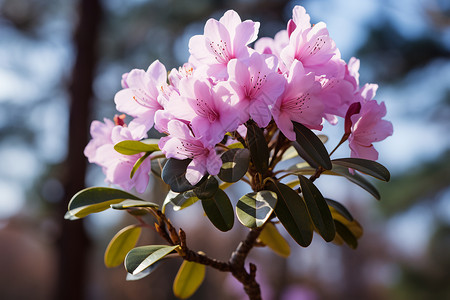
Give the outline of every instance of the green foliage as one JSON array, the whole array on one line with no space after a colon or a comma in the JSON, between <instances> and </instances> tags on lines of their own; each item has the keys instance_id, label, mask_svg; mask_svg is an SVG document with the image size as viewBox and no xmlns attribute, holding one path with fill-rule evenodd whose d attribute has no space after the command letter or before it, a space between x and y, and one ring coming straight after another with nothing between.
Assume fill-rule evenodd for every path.
<instances>
[{"instance_id":1,"label":"green foliage","mask_svg":"<svg viewBox=\"0 0 450 300\"><path fill-rule=\"evenodd\" d=\"M147 152L141 157L137 160L132 169L130 173L130 179L132 179L135 173L142 163L151 153L152 152Z\"/></svg>"},{"instance_id":2,"label":"green foliage","mask_svg":"<svg viewBox=\"0 0 450 300\"><path fill-rule=\"evenodd\" d=\"M220 171L218 176L222 181L227 182L236 182L242 178L246 173L248 169L250 160L250 151L247 149L234 148L227 151L222 154L221 158L223 163Z\"/></svg>"},{"instance_id":3,"label":"green foliage","mask_svg":"<svg viewBox=\"0 0 450 300\"><path fill-rule=\"evenodd\" d=\"M349 221L353 221L353 217L347 209L340 203L336 201L331 199L325 198L326 201L329 206L330 207L334 209L345 218Z\"/></svg>"},{"instance_id":4,"label":"green foliage","mask_svg":"<svg viewBox=\"0 0 450 300\"><path fill-rule=\"evenodd\" d=\"M293 122L294 129L296 136L296 141L298 146L296 149L299 155L312 166L315 168L319 166L327 170L331 170L332 166L328 153L325 147L320 138L315 135L312 131L303 125L297 122Z\"/></svg>"},{"instance_id":5,"label":"green foliage","mask_svg":"<svg viewBox=\"0 0 450 300\"><path fill-rule=\"evenodd\" d=\"M99 187L94 187L88 188L82 190L73 196L69 203L67 212L65 218L70 219L82 218L92 213L100 212L110 208L110 205L119 203L127 199L143 201L141 198L121 190L111 188Z\"/></svg>"},{"instance_id":6,"label":"green foliage","mask_svg":"<svg viewBox=\"0 0 450 300\"><path fill-rule=\"evenodd\" d=\"M119 210L122 210L132 208L143 208L145 207L158 209L156 208L160 207L156 204L151 202L138 200L125 200L121 202L116 204L110 204L111 208Z\"/></svg>"},{"instance_id":7,"label":"green foliage","mask_svg":"<svg viewBox=\"0 0 450 300\"><path fill-rule=\"evenodd\" d=\"M326 170L322 173L326 175L343 176L351 182L359 186L368 192L379 201L380 199L380 194L375 186L362 176L356 172L350 173L349 167L356 170L363 172L373 177L387 182L390 178L390 173L385 167L378 163L369 160L349 158L333 160L331 170ZM308 163L302 162L304 163L299 163L288 168L288 173L294 175L312 175L317 171Z\"/></svg>"},{"instance_id":8,"label":"green foliage","mask_svg":"<svg viewBox=\"0 0 450 300\"><path fill-rule=\"evenodd\" d=\"M141 279L149 275L156 269L157 269L163 260L161 260L154 263L150 266L146 268L146 269L139 273L134 275L130 273L127 273L126 278L127 281L136 281Z\"/></svg>"},{"instance_id":9,"label":"green foliage","mask_svg":"<svg viewBox=\"0 0 450 300\"><path fill-rule=\"evenodd\" d=\"M381 164L374 161L358 158L343 158L341 159L336 159L332 160L333 165L338 165L349 168L354 169L383 181L390 181L390 174L388 170Z\"/></svg>"},{"instance_id":10,"label":"green foliage","mask_svg":"<svg viewBox=\"0 0 450 300\"><path fill-rule=\"evenodd\" d=\"M140 236L142 229L139 225L131 225L124 228L117 233L112 239L107 247L104 257L104 262L107 267L115 267L119 265L124 261L125 257L130 250L134 248Z\"/></svg>"},{"instance_id":11,"label":"green foliage","mask_svg":"<svg viewBox=\"0 0 450 300\"><path fill-rule=\"evenodd\" d=\"M153 152L158 151L160 150L157 143L155 144L146 143L145 141L126 140L118 143L114 146L114 149L118 152L125 155L133 155L138 154L144 152Z\"/></svg>"},{"instance_id":12,"label":"green foliage","mask_svg":"<svg viewBox=\"0 0 450 300\"><path fill-rule=\"evenodd\" d=\"M277 197L275 193L270 191L263 190L258 192L249 193L240 198L236 206L236 214L240 222L245 226L250 228L259 227L263 226L266 221L268 220L272 213L277 202Z\"/></svg>"},{"instance_id":13,"label":"green foliage","mask_svg":"<svg viewBox=\"0 0 450 300\"><path fill-rule=\"evenodd\" d=\"M183 261L183 262L177 274L173 284L173 291L175 296L181 299L186 299L192 296L200 286L204 279L206 270L205 265L193 262L187 261Z\"/></svg>"},{"instance_id":14,"label":"green foliage","mask_svg":"<svg viewBox=\"0 0 450 300\"><path fill-rule=\"evenodd\" d=\"M200 199L208 199L214 196L218 189L219 189L219 185L217 179L216 180L214 176L209 176L206 180L193 190L194 194Z\"/></svg>"},{"instance_id":15,"label":"green foliage","mask_svg":"<svg viewBox=\"0 0 450 300\"><path fill-rule=\"evenodd\" d=\"M167 195L163 204L163 213L165 210L165 208L168 203L172 204L175 211L181 210L193 204L199 200L199 199L192 190L181 193L176 193L172 191L169 191Z\"/></svg>"},{"instance_id":16,"label":"green foliage","mask_svg":"<svg viewBox=\"0 0 450 300\"><path fill-rule=\"evenodd\" d=\"M336 232L333 220L330 211L326 202L322 195L313 182L300 174L299 179L303 197L307 207L313 223L316 229L326 242L329 242L333 240Z\"/></svg>"},{"instance_id":17,"label":"green foliage","mask_svg":"<svg viewBox=\"0 0 450 300\"><path fill-rule=\"evenodd\" d=\"M362 176L356 173L352 174L349 172L348 168L337 165L334 165L332 171L334 173L343 176L351 182L359 186L368 192L374 197L378 200L380 200L380 195L377 189L366 179Z\"/></svg>"},{"instance_id":18,"label":"green foliage","mask_svg":"<svg viewBox=\"0 0 450 300\"><path fill-rule=\"evenodd\" d=\"M204 199L201 200L204 211L209 219L213 224L217 228L222 231L226 231L230 230L233 226L234 222L234 214L232 205L228 196L223 190L219 189L214 195L213 197Z\"/></svg>"},{"instance_id":19,"label":"green foliage","mask_svg":"<svg viewBox=\"0 0 450 300\"><path fill-rule=\"evenodd\" d=\"M172 191L180 193L193 189L195 186L191 185L188 181L185 176L187 167L192 160L191 159L179 160L170 158L163 167L162 172L162 177L163 181L169 185Z\"/></svg>"},{"instance_id":20,"label":"green foliage","mask_svg":"<svg viewBox=\"0 0 450 300\"><path fill-rule=\"evenodd\" d=\"M348 245L353 249L357 249L358 242L356 236L352 233L350 229L340 222L336 220L335 221L336 231L341 239Z\"/></svg>"},{"instance_id":21,"label":"green foliage","mask_svg":"<svg viewBox=\"0 0 450 300\"><path fill-rule=\"evenodd\" d=\"M342 209L338 210L331 206L330 205L330 210L335 223L336 231L336 236L333 242L339 245L345 243L354 250L358 244L358 239L362 236L363 232L361 225L357 221L352 218L351 217L351 221L346 214L341 214ZM345 210L347 210L341 205Z\"/></svg>"},{"instance_id":22,"label":"green foliage","mask_svg":"<svg viewBox=\"0 0 450 300\"><path fill-rule=\"evenodd\" d=\"M270 190L277 194L277 203L275 210L276 215L288 232L299 245L306 247L311 243L313 234L313 228L307 208L302 198L294 190L287 186L276 181L269 181L267 187Z\"/></svg>"},{"instance_id":23,"label":"green foliage","mask_svg":"<svg viewBox=\"0 0 450 300\"><path fill-rule=\"evenodd\" d=\"M290 247L288 243L284 238L279 232L274 224L270 222L267 222L264 227L259 237L259 240L270 248L274 252L282 257L288 257L290 254Z\"/></svg>"},{"instance_id":24,"label":"green foliage","mask_svg":"<svg viewBox=\"0 0 450 300\"><path fill-rule=\"evenodd\" d=\"M168 255L175 252L175 250L180 246L152 245L148 245L135 248L128 252L125 258L124 264L127 271L132 274L135 275L143 271L150 266Z\"/></svg>"},{"instance_id":25,"label":"green foliage","mask_svg":"<svg viewBox=\"0 0 450 300\"><path fill-rule=\"evenodd\" d=\"M165 215L166 205L171 204L176 211L186 208L200 200L206 216L217 229L224 232L230 230L234 224L234 207L224 189L238 181L243 181L249 184L253 191L242 196L236 203L235 213L240 223L251 229L255 239L282 257L288 257L291 251L289 244L274 225L278 220L294 240L301 246L306 247L310 245L315 230L327 242L346 244L353 249L357 247L358 241L362 234L362 227L341 203L324 197L313 182L322 175L342 176L366 190L379 200L380 195L374 186L356 171L383 181L390 181L389 171L379 163L364 159L344 158L331 160L324 144L328 138L317 136L304 125L293 122L297 140L292 142L269 126L263 130L252 120L246 122L247 134L244 140L224 148L221 158L222 165L217 177L207 174L195 185L191 185L186 178L186 170L192 159L179 160L157 156L151 161L151 172L170 186L162 207L162 211L158 211L158 205L122 191L108 188L90 188L77 193L70 202L66 218L75 219L110 208L127 211L138 219L141 224L126 226L114 236L105 252L105 266L114 267L123 262L128 273L127 280L137 280L150 274L162 260L175 253L184 258L173 285L173 292L178 298L185 299L191 297L203 282L205 274L205 265L221 265L226 270L231 268L230 261L222 264L211 260L205 264L206 254L192 252L187 246L184 231L177 231ZM135 164L130 174L131 178L141 164L153 151L157 151L157 145L147 142L125 141L115 145L115 149L121 153L129 155L145 153ZM150 245L135 247L145 221L142 215L150 212L156 220L153 227L170 245ZM299 156L305 160L285 170L273 170L279 161L294 158ZM297 179L284 185L280 180L293 174ZM254 247L254 243L243 247Z\"/></svg>"}]
</instances>

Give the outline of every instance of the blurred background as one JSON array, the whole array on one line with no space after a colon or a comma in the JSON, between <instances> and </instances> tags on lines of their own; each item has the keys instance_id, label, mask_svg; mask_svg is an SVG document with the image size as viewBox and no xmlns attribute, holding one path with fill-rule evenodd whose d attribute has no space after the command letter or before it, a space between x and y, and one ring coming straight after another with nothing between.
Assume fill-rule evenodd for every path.
<instances>
[{"instance_id":1,"label":"blurred background","mask_svg":"<svg viewBox=\"0 0 450 300\"><path fill-rule=\"evenodd\" d=\"M100 167L88 166L82 151L89 140L88 127L93 119L112 118L116 112L113 97L120 88L121 74L135 68L145 69L157 58L169 69L183 64L188 58L188 39L195 34L202 34L205 21L211 17L218 19L228 9L235 9L242 18L261 22L259 37L271 37L285 26L294 5L304 5L313 23L324 21L346 61L353 55L361 59L360 83L372 82L380 85L376 99L385 102L388 110L387 119L394 123L394 135L375 146L380 153L380 162L389 168L393 177L391 183L379 185L382 199L379 203L364 191L348 184L342 179L321 178L317 181L324 195L346 204L365 229L357 250L326 243L316 235L311 246L305 249L291 242L292 254L288 259L281 259L267 249L255 249L249 259L259 265L258 276L266 299L450 299L450 2L446 0L351 0L347 1L213 0L186 1L116 0L0 0L0 299L174 299L171 286L181 260L171 260L141 281L125 281L126 273L123 267L108 269L103 265L103 253L109 241L120 228L133 222L125 213L114 211L90 216L84 220L70 222L63 219L67 204L73 194L86 186L105 186ZM203 215L199 204L179 212L169 212L170 219L187 232L190 247L225 261L247 231L238 222L230 233L217 232ZM208 268L206 280L192 299L245 299L240 285L223 273ZM165 187L155 178L146 193L153 202L163 202ZM329 150L339 141L339 129L327 126L324 133L330 137L327 146ZM139 243L163 243L151 230L145 232ZM235 201L243 192L239 186L228 193ZM334 157L344 157L350 154L345 144Z\"/></svg>"}]
</instances>

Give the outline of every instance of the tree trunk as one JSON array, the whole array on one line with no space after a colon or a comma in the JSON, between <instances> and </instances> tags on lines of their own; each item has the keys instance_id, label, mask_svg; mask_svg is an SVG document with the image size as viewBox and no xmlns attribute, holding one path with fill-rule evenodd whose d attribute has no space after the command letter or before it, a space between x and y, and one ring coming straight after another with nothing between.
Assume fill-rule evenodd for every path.
<instances>
[{"instance_id":1,"label":"tree trunk","mask_svg":"<svg viewBox=\"0 0 450 300\"><path fill-rule=\"evenodd\" d=\"M63 166L64 174L65 197L59 208L59 215L61 223L61 234L58 245L59 259L59 267L54 295L55 299L84 299L86 294L85 282L87 277L86 270L89 241L81 220L75 221L68 221L63 219L70 198L85 186L86 160L82 152L88 141L88 125L90 106L90 101L93 95L92 84L97 61L96 50L101 12L101 6L98 0L80 0L79 5L78 24L74 35L75 63L73 67L71 82L69 90L70 98L70 112L68 134L68 154Z\"/></svg>"}]
</instances>

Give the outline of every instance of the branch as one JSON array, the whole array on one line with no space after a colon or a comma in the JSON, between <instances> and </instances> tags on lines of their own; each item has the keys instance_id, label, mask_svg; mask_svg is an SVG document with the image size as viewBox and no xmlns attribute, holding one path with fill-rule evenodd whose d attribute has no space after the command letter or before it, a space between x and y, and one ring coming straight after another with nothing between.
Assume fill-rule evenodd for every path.
<instances>
[{"instance_id":1,"label":"branch","mask_svg":"<svg viewBox=\"0 0 450 300\"><path fill-rule=\"evenodd\" d=\"M231 256L230 260L227 262L220 261L209 257L205 254L201 252L196 252L188 248L186 241L186 233L180 228L178 234L168 218L167 220L165 214L158 210L156 210L158 223L154 224L157 231L162 237L172 245L180 245L181 249L179 253L181 257L185 260L209 266L223 272L230 272L237 280L243 284L245 291L249 297L250 300L261 300L261 292L260 287L255 278L256 274L256 266L250 262L249 266L250 270L248 273L245 267L245 260L251 250L257 243L257 239L264 227L253 228L248 234L245 240L241 242Z\"/></svg>"},{"instance_id":2,"label":"branch","mask_svg":"<svg viewBox=\"0 0 450 300\"><path fill-rule=\"evenodd\" d=\"M245 268L245 260L251 250L255 244L258 237L262 231L263 227L259 227L257 228L253 228L248 234L245 240L239 244L236 250L232 255L230 259L229 263L231 270L232 275L239 281L243 284L245 291L251 300L257 300L261 299L261 292L260 287L255 278L256 274L256 266L250 262L250 272L248 273Z\"/></svg>"},{"instance_id":3,"label":"branch","mask_svg":"<svg viewBox=\"0 0 450 300\"><path fill-rule=\"evenodd\" d=\"M229 263L224 262L214 259L210 258L203 253L194 252L187 247L186 240L186 235L184 231L180 228L179 233L181 243L180 245L182 250L183 256L182 254L183 259L188 261L195 262L205 265L210 266L220 271L226 272L230 272L230 267Z\"/></svg>"}]
</instances>

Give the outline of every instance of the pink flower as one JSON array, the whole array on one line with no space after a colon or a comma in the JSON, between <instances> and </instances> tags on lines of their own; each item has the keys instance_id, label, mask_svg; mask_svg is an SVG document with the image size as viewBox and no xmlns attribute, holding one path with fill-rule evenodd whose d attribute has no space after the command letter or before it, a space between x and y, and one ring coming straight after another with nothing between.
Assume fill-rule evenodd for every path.
<instances>
[{"instance_id":1,"label":"pink flower","mask_svg":"<svg viewBox=\"0 0 450 300\"><path fill-rule=\"evenodd\" d=\"M322 130L322 126L323 104L319 96L321 88L320 84L315 81L315 77L313 73L306 74L301 63L296 60L291 67L284 92L278 99L272 109L272 113L274 120L283 134L290 140L295 140L296 136L293 127L292 121L298 122L312 129Z\"/></svg>"},{"instance_id":2,"label":"pink flower","mask_svg":"<svg viewBox=\"0 0 450 300\"><path fill-rule=\"evenodd\" d=\"M196 79L192 77L182 79L179 84L180 96L171 100L167 110L177 119L189 121L193 132L196 137L201 137L211 144L216 144L222 140L226 132L235 131L239 124L238 111L236 106L231 104L230 95L230 91L222 86L214 86L207 80Z\"/></svg>"},{"instance_id":3,"label":"pink flower","mask_svg":"<svg viewBox=\"0 0 450 300\"><path fill-rule=\"evenodd\" d=\"M240 117L241 123L246 122L250 117L257 123L259 127L266 127L272 118L270 108L284 91L286 80L282 75L277 72L277 60L275 56L262 54L254 52L249 59L244 61L235 59L229 62L228 67L229 79L224 85L232 91L232 97L233 101L240 110Z\"/></svg>"},{"instance_id":4,"label":"pink flower","mask_svg":"<svg viewBox=\"0 0 450 300\"><path fill-rule=\"evenodd\" d=\"M136 130L138 135L144 135L153 125L155 112L164 108L166 98L161 95L162 91L167 88L167 76L166 67L157 60L150 65L147 71L139 69L134 69L127 74L123 80L123 84L126 88L118 92L115 96L115 101L117 110L136 118L130 122L129 127L132 130Z\"/></svg>"},{"instance_id":5,"label":"pink flower","mask_svg":"<svg viewBox=\"0 0 450 300\"><path fill-rule=\"evenodd\" d=\"M311 27L310 18L309 14L307 14L305 8L301 6L297 5L293 8L291 23L290 25L288 22L288 29L289 37L295 29L298 28L303 31Z\"/></svg>"},{"instance_id":6,"label":"pink flower","mask_svg":"<svg viewBox=\"0 0 450 300\"><path fill-rule=\"evenodd\" d=\"M113 121L106 118L104 118L104 123L99 121L95 120L91 123L90 129L90 133L92 138L87 145L84 150L84 154L88 159L89 162L99 164L101 157L101 153L97 152L98 148L106 144L111 144L112 142L111 135L112 129L116 126Z\"/></svg>"},{"instance_id":7,"label":"pink flower","mask_svg":"<svg viewBox=\"0 0 450 300\"><path fill-rule=\"evenodd\" d=\"M288 26L288 33L295 27L289 37L289 44L282 50L280 56L288 69L295 60L299 60L303 65L306 72L313 72L317 75L325 75L337 77L343 76L345 64L340 58L340 53L334 42L329 36L325 23L320 22L311 27L309 21L309 15L305 13L304 7L296 6L293 11L293 21L295 25Z\"/></svg>"},{"instance_id":8,"label":"pink flower","mask_svg":"<svg viewBox=\"0 0 450 300\"><path fill-rule=\"evenodd\" d=\"M198 183L200 180L207 172L211 175L216 175L219 173L222 163L220 158L215 151L214 145L207 143L204 139L195 137L187 124L178 120L171 120L168 124L169 135L160 139L159 146L160 148L167 158L173 158L181 160L188 159L193 159L187 167L186 178L190 184L194 185Z\"/></svg>"},{"instance_id":9,"label":"pink flower","mask_svg":"<svg viewBox=\"0 0 450 300\"><path fill-rule=\"evenodd\" d=\"M349 137L349 144L351 151L351 157L361 158L373 160L378 160L378 154L372 143L381 141L393 134L393 127L391 122L382 119L386 114L386 108L384 102L378 104L376 100L361 102L361 109L359 113L351 116L352 125L351 129L351 133Z\"/></svg>"},{"instance_id":10,"label":"pink flower","mask_svg":"<svg viewBox=\"0 0 450 300\"><path fill-rule=\"evenodd\" d=\"M249 56L249 48L246 46L256 40L259 29L259 22L255 22L248 20L242 22L238 14L232 10L228 10L218 21L214 19L210 19L206 22L203 35L197 35L192 37L189 42L189 49L191 56L190 62L194 64L197 68L202 68L202 70L208 76L213 76L217 78L226 78L227 65L229 61L235 58L243 59Z\"/></svg>"},{"instance_id":11,"label":"pink flower","mask_svg":"<svg viewBox=\"0 0 450 300\"><path fill-rule=\"evenodd\" d=\"M126 190L130 190L134 187L138 193L142 193L146 190L148 183L151 164L149 159L144 160L134 175L130 180L130 174L133 167L136 162L144 154L128 155L124 155L119 153L114 149L114 145L119 142L125 140L139 140L141 137L134 136L130 129L121 125L115 125L111 120L105 119L105 124L98 121L91 122L91 136L93 137L86 147L84 153L88 158L89 162L98 164L102 169L106 177L106 182L117 185Z\"/></svg>"},{"instance_id":12,"label":"pink flower","mask_svg":"<svg viewBox=\"0 0 450 300\"><path fill-rule=\"evenodd\" d=\"M287 71L285 66L282 62L280 55L282 51L289 43L289 38L287 30L281 30L275 35L274 39L265 37L258 39L255 43L254 50L262 54L272 54L276 56L278 60L278 70L283 73Z\"/></svg>"},{"instance_id":13,"label":"pink flower","mask_svg":"<svg viewBox=\"0 0 450 300\"><path fill-rule=\"evenodd\" d=\"M179 91L179 85L180 81L184 78L189 78L193 76L195 70L192 64L188 63L185 63L184 65L178 68L179 69L173 68L170 72L168 77L170 84L170 85L174 90Z\"/></svg>"},{"instance_id":14,"label":"pink flower","mask_svg":"<svg viewBox=\"0 0 450 300\"><path fill-rule=\"evenodd\" d=\"M359 89L359 60L353 57L349 61L348 65L345 66L345 72L343 77L328 77L324 75L316 78L322 85L321 97L324 105L324 118L334 125L338 122L336 116L344 117L350 105L355 102L363 101ZM373 99L371 98L367 100Z\"/></svg>"}]
</instances>

